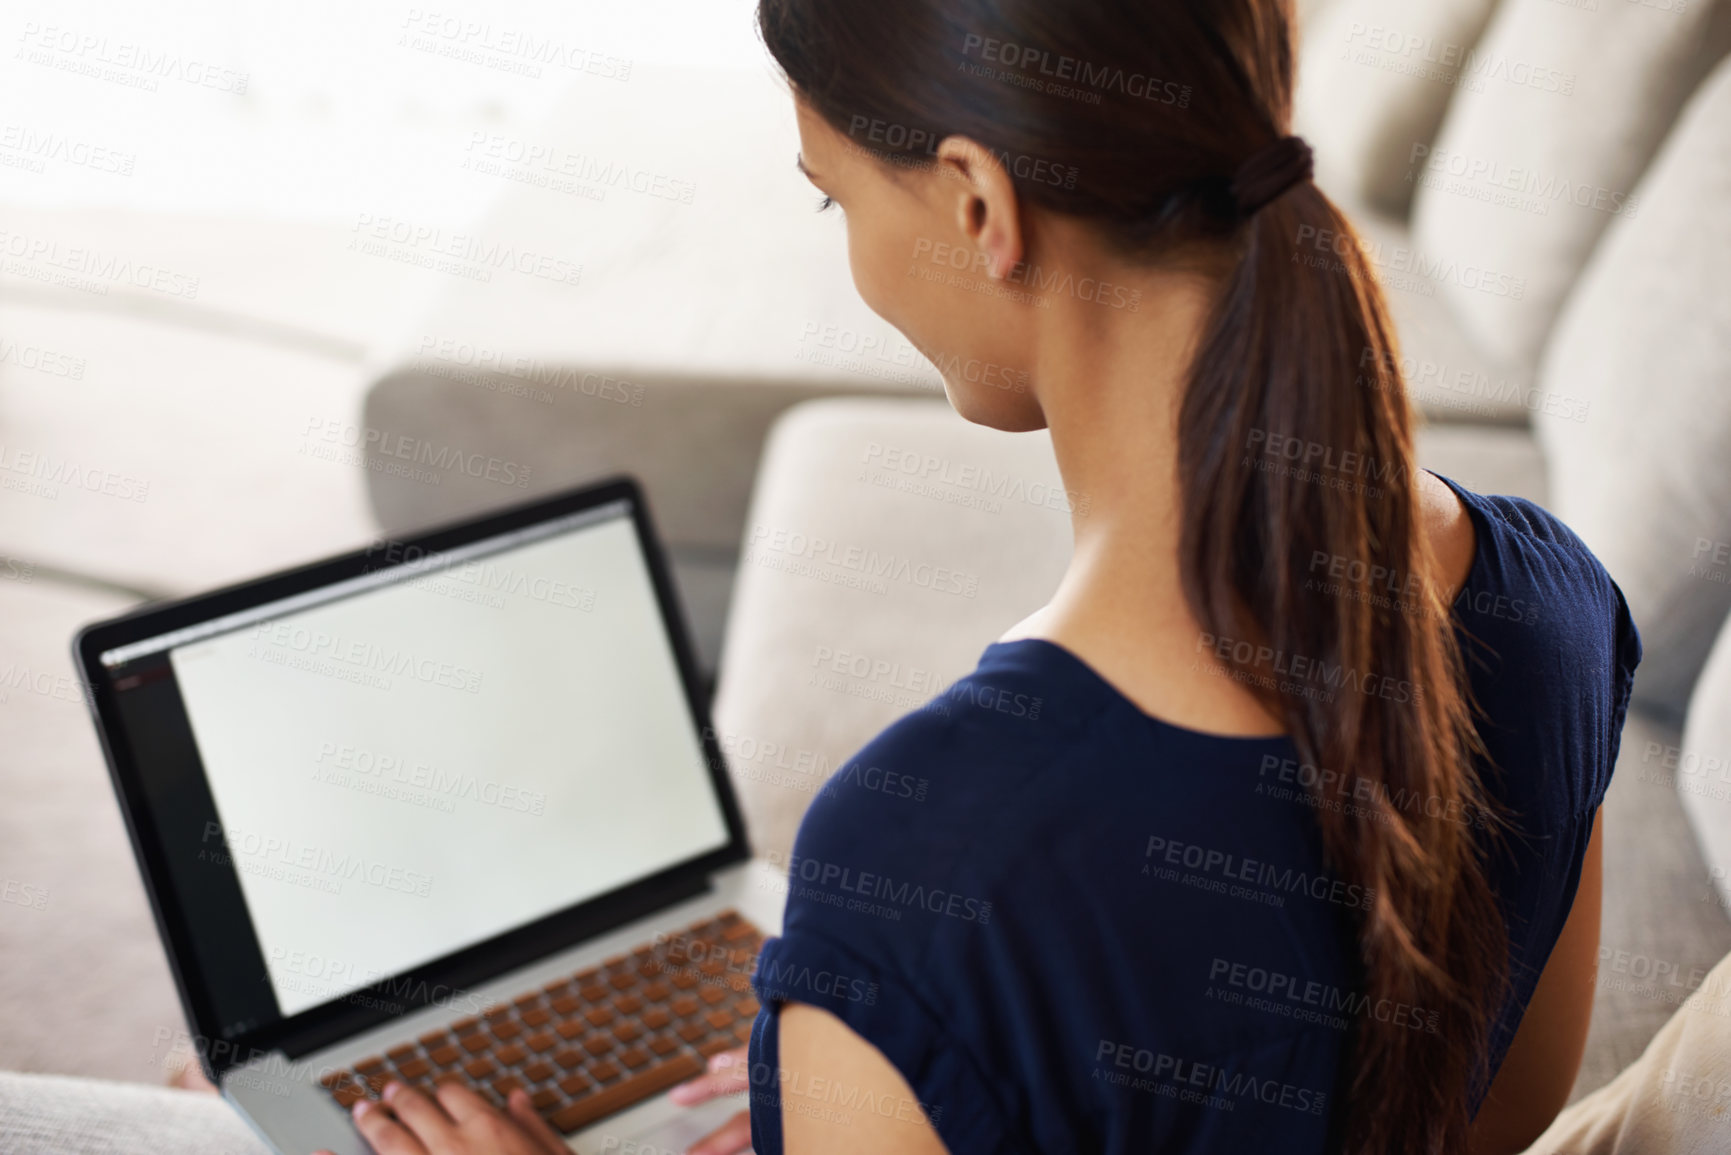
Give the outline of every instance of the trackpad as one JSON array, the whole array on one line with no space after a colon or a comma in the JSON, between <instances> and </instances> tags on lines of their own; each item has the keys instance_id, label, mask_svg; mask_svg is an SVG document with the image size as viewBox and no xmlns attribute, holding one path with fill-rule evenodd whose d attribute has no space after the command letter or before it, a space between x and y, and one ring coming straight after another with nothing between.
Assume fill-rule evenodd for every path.
<instances>
[{"instance_id":1,"label":"trackpad","mask_svg":"<svg viewBox=\"0 0 1731 1155\"><path fill-rule=\"evenodd\" d=\"M638 1108L599 1124L583 1133L580 1141L571 1145L579 1152L601 1155L685 1155L689 1148L747 1108L747 1096L742 1092L692 1107L680 1107L663 1096Z\"/></svg>"}]
</instances>

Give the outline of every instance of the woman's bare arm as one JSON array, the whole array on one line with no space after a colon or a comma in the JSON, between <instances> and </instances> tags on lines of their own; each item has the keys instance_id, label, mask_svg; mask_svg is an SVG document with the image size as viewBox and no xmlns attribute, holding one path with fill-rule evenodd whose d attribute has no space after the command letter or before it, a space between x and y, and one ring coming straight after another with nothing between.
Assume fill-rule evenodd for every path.
<instances>
[{"instance_id":1,"label":"woman's bare arm","mask_svg":"<svg viewBox=\"0 0 1731 1155\"><path fill-rule=\"evenodd\" d=\"M785 1155L948 1155L945 1146L923 1114L916 1096L897 1069L875 1048L829 1012L802 1004L786 1003L779 1013L783 1137ZM872 1104L875 1109L859 1109L859 1104Z\"/></svg>"},{"instance_id":2,"label":"woman's bare arm","mask_svg":"<svg viewBox=\"0 0 1731 1155\"><path fill-rule=\"evenodd\" d=\"M1595 817L1578 888L1565 925L1541 976L1521 1024L1474 1124L1471 1155L1510 1155L1530 1147L1566 1104L1585 1050L1595 986L1602 897L1602 811Z\"/></svg>"}]
</instances>

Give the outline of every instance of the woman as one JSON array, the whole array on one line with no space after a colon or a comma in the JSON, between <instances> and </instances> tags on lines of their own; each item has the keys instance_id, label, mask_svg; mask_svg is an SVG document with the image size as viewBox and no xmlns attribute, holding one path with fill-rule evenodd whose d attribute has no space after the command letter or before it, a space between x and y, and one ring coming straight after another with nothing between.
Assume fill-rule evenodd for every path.
<instances>
[{"instance_id":1,"label":"woman","mask_svg":"<svg viewBox=\"0 0 1731 1155\"><path fill-rule=\"evenodd\" d=\"M1309 149L1287 134L1293 81L1292 17L1287 0L762 0L760 30L794 92L804 174L847 217L853 277L865 301L944 368L976 359L1017 369L1018 389L945 376L950 400L965 418L1009 432L1048 428L1067 491L1088 496L1069 569L1051 603L988 647L973 675L869 744L860 761L930 780L922 806L843 786L814 802L795 845L784 935L767 945L755 979L763 1007L749 1052L684 1093L687 1100L750 1085L749 1138L759 1152L1517 1152L1538 1136L1566 1100L1585 1044L1600 901L1598 822L1640 645L1619 591L1574 534L1530 502L1480 496L1416 468L1398 355L1373 271L1344 218L1310 180ZM533 1150L554 1141L519 1101L519 1128L463 1099L470 1126L406 1090L359 1120L378 1150ZM738 1151L748 1139L744 1115L701 1149ZM981 706L1008 693L1040 705L1036 717Z\"/></svg>"}]
</instances>

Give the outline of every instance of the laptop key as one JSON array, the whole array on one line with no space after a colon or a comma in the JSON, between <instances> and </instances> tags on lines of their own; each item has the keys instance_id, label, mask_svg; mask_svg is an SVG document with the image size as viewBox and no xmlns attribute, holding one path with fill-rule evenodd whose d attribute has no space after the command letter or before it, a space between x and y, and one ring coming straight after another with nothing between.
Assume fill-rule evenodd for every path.
<instances>
[{"instance_id":1,"label":"laptop key","mask_svg":"<svg viewBox=\"0 0 1731 1155\"><path fill-rule=\"evenodd\" d=\"M554 1113L549 1121L562 1133L571 1133L597 1120L703 1072L704 1064L695 1055L681 1054L661 1065L584 1098Z\"/></svg>"}]
</instances>

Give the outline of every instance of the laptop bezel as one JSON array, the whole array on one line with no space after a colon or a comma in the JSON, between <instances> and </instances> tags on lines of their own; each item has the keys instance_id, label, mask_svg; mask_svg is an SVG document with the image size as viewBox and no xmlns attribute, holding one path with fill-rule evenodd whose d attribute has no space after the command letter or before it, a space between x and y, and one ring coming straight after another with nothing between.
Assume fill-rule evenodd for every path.
<instances>
[{"instance_id":1,"label":"laptop bezel","mask_svg":"<svg viewBox=\"0 0 1731 1155\"><path fill-rule=\"evenodd\" d=\"M341 555L172 602L150 604L82 628L73 641L73 655L152 910L201 1063L211 1079L274 1049L296 1058L439 1001L441 991L459 991L612 930L705 890L713 873L750 857L742 814L710 716L693 646L668 564L640 485L630 476L622 476L379 542ZM134 764L102 653L361 576L383 572L438 553L621 501L627 503L729 836L725 846L589 901L581 902L363 989L237 1035L225 1035L209 1001L186 912L179 902L143 790L144 771Z\"/></svg>"}]
</instances>

